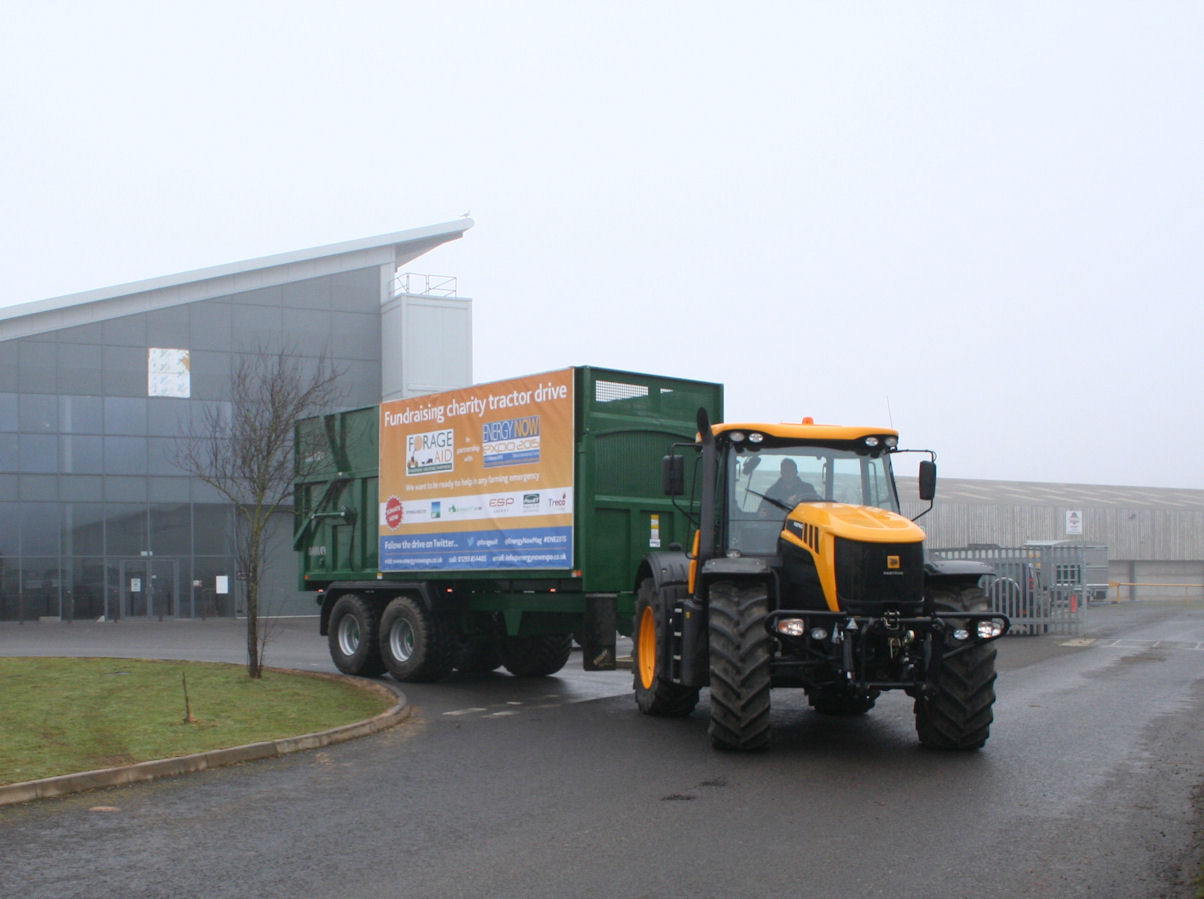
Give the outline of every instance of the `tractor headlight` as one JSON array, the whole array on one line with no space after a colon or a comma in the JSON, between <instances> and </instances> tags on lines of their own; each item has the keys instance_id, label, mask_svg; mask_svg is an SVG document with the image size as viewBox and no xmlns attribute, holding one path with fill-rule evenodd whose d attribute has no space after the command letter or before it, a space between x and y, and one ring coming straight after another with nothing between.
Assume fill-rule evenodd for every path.
<instances>
[{"instance_id":1,"label":"tractor headlight","mask_svg":"<svg viewBox=\"0 0 1204 899\"><path fill-rule=\"evenodd\" d=\"M779 620L776 626L776 630L781 634L791 637L801 637L807 632L806 623L802 618L790 618Z\"/></svg>"},{"instance_id":2,"label":"tractor headlight","mask_svg":"<svg viewBox=\"0 0 1204 899\"><path fill-rule=\"evenodd\" d=\"M986 619L977 621L977 634L980 639L989 639L1000 636L1003 632L1003 628L1001 622L995 619Z\"/></svg>"},{"instance_id":3,"label":"tractor headlight","mask_svg":"<svg viewBox=\"0 0 1204 899\"><path fill-rule=\"evenodd\" d=\"M819 642L827 639L828 635L828 631L824 628L820 627L813 627L810 632L810 636L812 640Z\"/></svg>"},{"instance_id":4,"label":"tractor headlight","mask_svg":"<svg viewBox=\"0 0 1204 899\"><path fill-rule=\"evenodd\" d=\"M748 438L749 442L754 444L758 444L762 443L764 439L764 435L758 432L754 432L749 434Z\"/></svg>"},{"instance_id":5,"label":"tractor headlight","mask_svg":"<svg viewBox=\"0 0 1204 899\"><path fill-rule=\"evenodd\" d=\"M970 635L968 630L963 627L959 627L954 630L952 635L955 640L960 641L964 641L968 640Z\"/></svg>"}]
</instances>

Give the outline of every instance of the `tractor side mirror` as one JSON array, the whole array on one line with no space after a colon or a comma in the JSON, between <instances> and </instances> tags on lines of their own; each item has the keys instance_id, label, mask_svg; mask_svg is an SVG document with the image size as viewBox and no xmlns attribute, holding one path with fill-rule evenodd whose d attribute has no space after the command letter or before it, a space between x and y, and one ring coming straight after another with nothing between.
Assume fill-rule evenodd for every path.
<instances>
[{"instance_id":1,"label":"tractor side mirror","mask_svg":"<svg viewBox=\"0 0 1204 899\"><path fill-rule=\"evenodd\" d=\"M681 455L671 454L663 457L662 462L662 471L663 491L666 496L682 496L685 492L684 459Z\"/></svg>"},{"instance_id":2,"label":"tractor side mirror","mask_svg":"<svg viewBox=\"0 0 1204 899\"><path fill-rule=\"evenodd\" d=\"M924 460L919 463L918 473L919 491L920 500L931 502L935 496L936 486L936 465L934 461Z\"/></svg>"}]
</instances>

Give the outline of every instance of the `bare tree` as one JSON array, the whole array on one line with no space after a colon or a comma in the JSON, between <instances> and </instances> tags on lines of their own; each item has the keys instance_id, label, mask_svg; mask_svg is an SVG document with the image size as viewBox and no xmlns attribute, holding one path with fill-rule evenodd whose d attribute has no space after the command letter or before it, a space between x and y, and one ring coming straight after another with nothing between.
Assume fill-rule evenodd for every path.
<instances>
[{"instance_id":1,"label":"bare tree","mask_svg":"<svg viewBox=\"0 0 1204 899\"><path fill-rule=\"evenodd\" d=\"M261 592L269 525L273 515L285 509L291 501L294 477L294 425L297 419L327 411L338 399L337 381L339 373L325 359L303 358L284 348L275 351L263 346L237 356L232 376L229 404L209 406L187 436L177 442L176 464L214 488L235 506L235 556L246 590L248 674L253 678L261 677L267 632L261 621Z\"/></svg>"}]
</instances>

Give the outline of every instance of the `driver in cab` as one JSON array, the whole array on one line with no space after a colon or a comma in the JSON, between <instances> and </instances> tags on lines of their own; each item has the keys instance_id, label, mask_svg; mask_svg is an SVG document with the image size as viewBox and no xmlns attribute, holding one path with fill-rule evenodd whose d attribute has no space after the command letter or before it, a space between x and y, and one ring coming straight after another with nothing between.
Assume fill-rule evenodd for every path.
<instances>
[{"instance_id":1,"label":"driver in cab","mask_svg":"<svg viewBox=\"0 0 1204 899\"><path fill-rule=\"evenodd\" d=\"M765 493L758 511L761 518L780 517L782 510L788 511L801 502L818 501L822 498L811 484L799 478L797 465L794 460L787 458L780 463L779 478Z\"/></svg>"}]
</instances>

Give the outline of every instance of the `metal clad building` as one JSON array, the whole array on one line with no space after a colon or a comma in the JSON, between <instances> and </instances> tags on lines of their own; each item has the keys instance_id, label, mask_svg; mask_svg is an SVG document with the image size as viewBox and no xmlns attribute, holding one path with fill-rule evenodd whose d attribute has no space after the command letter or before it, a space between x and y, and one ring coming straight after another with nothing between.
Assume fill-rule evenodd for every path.
<instances>
[{"instance_id":1,"label":"metal clad building","mask_svg":"<svg viewBox=\"0 0 1204 899\"><path fill-rule=\"evenodd\" d=\"M325 359L341 372L342 403L360 405L471 383L471 302L455 295L454 279L401 279L398 269L444 243L460 238L474 223L466 219L0 309L0 620L229 616L238 612L239 586L231 551L232 509L217 493L173 465L173 445L190 421L229 401L230 377L240 353L284 348L304 359ZM282 516L265 575L265 610L272 613L312 612L312 599L296 592L296 561L290 546L291 516Z\"/></svg>"},{"instance_id":2,"label":"metal clad building","mask_svg":"<svg viewBox=\"0 0 1204 899\"><path fill-rule=\"evenodd\" d=\"M1120 598L1193 598L1204 597L1204 490L942 479L938 483L936 505L920 522L928 532L930 546L961 547L979 544L1019 546L1032 541L1064 540L1108 546L1111 582L1139 585L1119 589ZM900 479L900 494L909 515L917 515L923 506L912 499L917 493L914 479Z\"/></svg>"}]
</instances>

